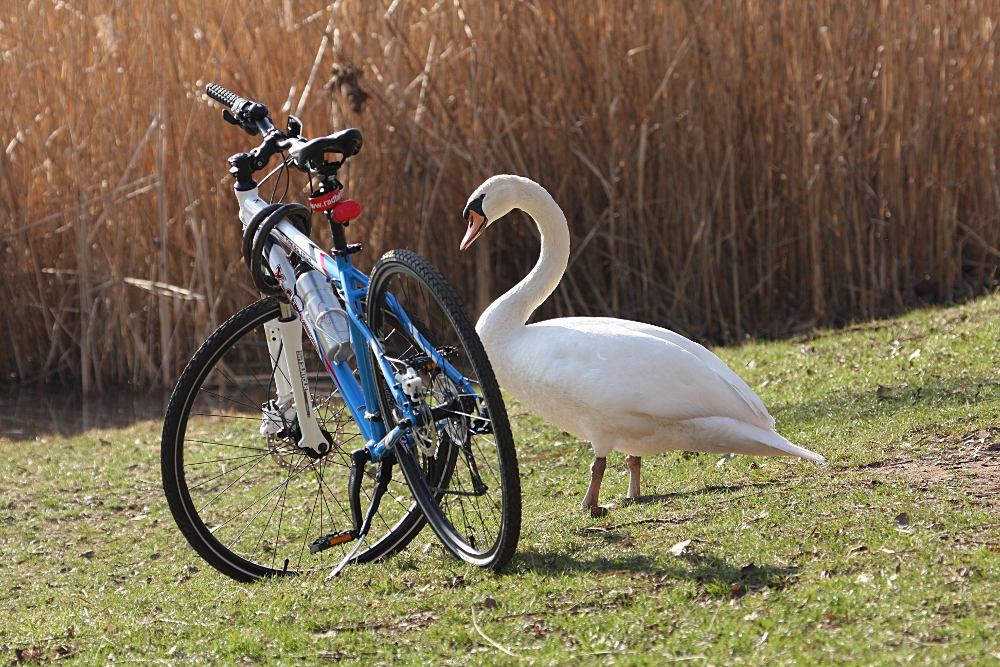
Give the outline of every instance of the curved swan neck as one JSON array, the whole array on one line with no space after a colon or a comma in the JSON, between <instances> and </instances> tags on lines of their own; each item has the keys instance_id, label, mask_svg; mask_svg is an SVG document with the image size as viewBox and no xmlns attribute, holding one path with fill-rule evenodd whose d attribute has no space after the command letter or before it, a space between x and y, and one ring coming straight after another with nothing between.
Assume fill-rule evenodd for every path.
<instances>
[{"instance_id":1,"label":"curved swan neck","mask_svg":"<svg viewBox=\"0 0 1000 667\"><path fill-rule=\"evenodd\" d=\"M541 239L541 249L539 258L531 272L515 286L491 304L481 316L476 327L479 332L499 333L523 328L529 317L556 288L567 267L570 250L570 238L567 221L561 209L545 189L531 181L523 182L523 186L517 189L517 200L513 205L529 215L538 227Z\"/></svg>"}]
</instances>

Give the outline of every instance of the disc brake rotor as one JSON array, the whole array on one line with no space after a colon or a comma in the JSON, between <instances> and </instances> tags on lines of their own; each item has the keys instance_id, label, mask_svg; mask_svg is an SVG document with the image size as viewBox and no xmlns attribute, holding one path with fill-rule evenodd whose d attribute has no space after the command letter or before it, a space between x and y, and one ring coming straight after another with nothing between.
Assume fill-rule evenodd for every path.
<instances>
[{"instance_id":1,"label":"disc brake rotor","mask_svg":"<svg viewBox=\"0 0 1000 667\"><path fill-rule=\"evenodd\" d=\"M345 419L339 418L341 412L330 406L332 397L319 397L313 396L313 406L320 424L320 429L331 445L330 450L324 455L314 459L310 457L303 458L303 450L297 446L296 442L286 434L267 434L268 450L273 461L283 468L297 473L313 471L322 466L326 457L341 450L343 444Z\"/></svg>"},{"instance_id":2,"label":"disc brake rotor","mask_svg":"<svg viewBox=\"0 0 1000 667\"><path fill-rule=\"evenodd\" d=\"M415 411L419 411L422 417L423 425L415 428L412 431L414 441L419 451L424 455L428 457L435 457L438 451L439 441L436 425L433 420L430 407L424 399L419 404L415 406Z\"/></svg>"}]
</instances>

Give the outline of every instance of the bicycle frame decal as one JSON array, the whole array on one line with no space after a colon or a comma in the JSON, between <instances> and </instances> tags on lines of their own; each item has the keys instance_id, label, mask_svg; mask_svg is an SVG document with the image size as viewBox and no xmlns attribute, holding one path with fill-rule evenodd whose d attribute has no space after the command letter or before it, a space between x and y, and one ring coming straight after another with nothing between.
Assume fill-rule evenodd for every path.
<instances>
[{"instance_id":1,"label":"bicycle frame decal","mask_svg":"<svg viewBox=\"0 0 1000 667\"><path fill-rule=\"evenodd\" d=\"M299 371L300 380L304 391L306 395L309 395L309 387L306 369L302 349L296 351L296 358ZM306 410L306 418L312 418L313 416L311 405L311 401L307 401Z\"/></svg>"}]
</instances>

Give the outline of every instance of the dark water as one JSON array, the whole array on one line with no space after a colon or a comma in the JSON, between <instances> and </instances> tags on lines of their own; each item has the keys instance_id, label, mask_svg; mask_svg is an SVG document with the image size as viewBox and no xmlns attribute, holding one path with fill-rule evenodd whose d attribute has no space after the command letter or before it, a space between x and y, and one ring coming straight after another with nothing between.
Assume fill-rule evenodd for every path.
<instances>
[{"instance_id":1,"label":"dark water","mask_svg":"<svg viewBox=\"0 0 1000 667\"><path fill-rule=\"evenodd\" d=\"M0 436L15 440L33 440L39 437L51 435L69 436L93 429L125 427L137 421L162 420L170 393L157 390L153 392L128 388L112 390L86 397L78 390L66 389L58 390L41 387L7 388L0 386Z\"/></svg>"}]
</instances>

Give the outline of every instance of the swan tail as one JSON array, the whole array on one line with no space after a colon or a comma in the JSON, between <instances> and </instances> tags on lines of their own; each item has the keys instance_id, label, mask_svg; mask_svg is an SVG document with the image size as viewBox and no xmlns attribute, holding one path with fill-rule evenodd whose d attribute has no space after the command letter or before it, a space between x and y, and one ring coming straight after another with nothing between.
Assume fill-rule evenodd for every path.
<instances>
[{"instance_id":1,"label":"swan tail","mask_svg":"<svg viewBox=\"0 0 1000 667\"><path fill-rule=\"evenodd\" d=\"M696 422L704 447L703 451L749 455L780 456L794 456L821 463L826 461L824 456L793 444L773 430L765 429L733 419L722 417L709 417L690 421Z\"/></svg>"}]
</instances>

